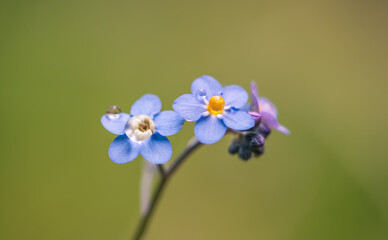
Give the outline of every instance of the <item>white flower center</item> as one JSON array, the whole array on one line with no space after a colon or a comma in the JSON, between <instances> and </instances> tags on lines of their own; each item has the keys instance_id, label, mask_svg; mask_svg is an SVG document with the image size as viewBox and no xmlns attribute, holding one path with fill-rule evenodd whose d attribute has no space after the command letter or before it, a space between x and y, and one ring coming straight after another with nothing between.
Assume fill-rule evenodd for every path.
<instances>
[{"instance_id":1,"label":"white flower center","mask_svg":"<svg viewBox=\"0 0 388 240\"><path fill-rule=\"evenodd\" d=\"M131 117L126 124L125 129L125 134L133 141L137 142L141 142L147 140L155 131L155 124L152 119L145 115L137 115L132 117Z\"/></svg>"}]
</instances>

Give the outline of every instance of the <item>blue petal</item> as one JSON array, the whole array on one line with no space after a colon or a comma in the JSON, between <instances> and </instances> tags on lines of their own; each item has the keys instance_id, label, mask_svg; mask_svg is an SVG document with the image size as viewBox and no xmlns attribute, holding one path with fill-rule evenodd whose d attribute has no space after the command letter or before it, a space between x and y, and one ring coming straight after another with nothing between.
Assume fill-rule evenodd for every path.
<instances>
[{"instance_id":1,"label":"blue petal","mask_svg":"<svg viewBox=\"0 0 388 240\"><path fill-rule=\"evenodd\" d=\"M196 137L201 143L206 144L212 144L218 142L225 134L227 128L226 127L222 120L217 117L213 115L211 115L207 117L203 117L197 121L194 128L194 132Z\"/></svg>"},{"instance_id":2,"label":"blue petal","mask_svg":"<svg viewBox=\"0 0 388 240\"><path fill-rule=\"evenodd\" d=\"M181 130L182 126L185 122L183 118L179 116L176 112L172 111L163 111L155 116L154 118L154 122L156 127L156 131L160 133L160 134L164 136L168 136L173 135L177 133Z\"/></svg>"},{"instance_id":3,"label":"blue petal","mask_svg":"<svg viewBox=\"0 0 388 240\"><path fill-rule=\"evenodd\" d=\"M109 156L113 162L121 164L129 162L135 159L139 154L140 145L139 144L132 141L124 134L124 135L117 136L111 144L109 148Z\"/></svg>"},{"instance_id":4,"label":"blue petal","mask_svg":"<svg viewBox=\"0 0 388 240\"><path fill-rule=\"evenodd\" d=\"M212 96L216 95L220 95L223 89L222 85L215 79L212 77L205 75L201 77L194 80L191 86L191 91L194 96L196 96L198 91L202 93L203 93L204 90L206 93L207 99L210 99Z\"/></svg>"},{"instance_id":5,"label":"blue petal","mask_svg":"<svg viewBox=\"0 0 388 240\"><path fill-rule=\"evenodd\" d=\"M200 102L197 98L197 97L191 94L185 94L176 99L173 104L173 108L180 116L189 121L196 121L201 117L203 113L207 111L206 106L205 104Z\"/></svg>"},{"instance_id":6,"label":"blue petal","mask_svg":"<svg viewBox=\"0 0 388 240\"><path fill-rule=\"evenodd\" d=\"M248 112L249 111L251 110L252 106L252 105L248 103L246 104L242 107L238 108L239 110Z\"/></svg>"},{"instance_id":7,"label":"blue petal","mask_svg":"<svg viewBox=\"0 0 388 240\"><path fill-rule=\"evenodd\" d=\"M223 120L226 126L232 129L237 130L246 130L254 127L255 123L254 118L248 113L243 111L237 110L232 110L228 111L224 111L222 115Z\"/></svg>"},{"instance_id":8,"label":"blue petal","mask_svg":"<svg viewBox=\"0 0 388 240\"><path fill-rule=\"evenodd\" d=\"M249 98L249 96L247 92L241 87L236 85L229 85L231 86L226 86L223 90L223 95L222 95L225 101L225 105L228 106L232 106L238 108L240 108L244 106L247 102Z\"/></svg>"},{"instance_id":9,"label":"blue petal","mask_svg":"<svg viewBox=\"0 0 388 240\"><path fill-rule=\"evenodd\" d=\"M131 110L131 115L144 115L151 116L160 112L161 108L161 102L158 96L151 94L145 94L132 105Z\"/></svg>"},{"instance_id":10,"label":"blue petal","mask_svg":"<svg viewBox=\"0 0 388 240\"><path fill-rule=\"evenodd\" d=\"M106 114L101 117L101 122L105 129L112 133L117 135L121 135L124 134L125 125L130 117L130 115L126 113L120 113L118 114Z\"/></svg>"},{"instance_id":11,"label":"blue petal","mask_svg":"<svg viewBox=\"0 0 388 240\"><path fill-rule=\"evenodd\" d=\"M154 133L149 139L142 143L140 151L142 156L148 161L155 164L162 164L166 162L171 158L172 154L172 147L170 141L167 139L168 138L157 133Z\"/></svg>"}]
</instances>

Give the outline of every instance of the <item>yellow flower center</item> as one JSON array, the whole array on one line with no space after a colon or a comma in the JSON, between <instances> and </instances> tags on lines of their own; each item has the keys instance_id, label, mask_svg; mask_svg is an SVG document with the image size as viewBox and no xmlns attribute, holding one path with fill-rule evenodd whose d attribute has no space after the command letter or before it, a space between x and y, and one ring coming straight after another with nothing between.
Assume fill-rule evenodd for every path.
<instances>
[{"instance_id":1,"label":"yellow flower center","mask_svg":"<svg viewBox=\"0 0 388 240\"><path fill-rule=\"evenodd\" d=\"M211 114L215 115L220 114L222 113L224 109L225 103L224 99L220 96L216 95L216 96L211 97L208 104L207 109L210 113Z\"/></svg>"}]
</instances>

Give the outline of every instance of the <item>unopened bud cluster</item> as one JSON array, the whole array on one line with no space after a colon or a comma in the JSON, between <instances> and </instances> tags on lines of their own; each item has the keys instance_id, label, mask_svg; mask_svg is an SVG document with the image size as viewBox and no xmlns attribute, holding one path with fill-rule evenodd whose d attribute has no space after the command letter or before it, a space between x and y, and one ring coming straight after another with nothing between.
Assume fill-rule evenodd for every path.
<instances>
[{"instance_id":1,"label":"unopened bud cluster","mask_svg":"<svg viewBox=\"0 0 388 240\"><path fill-rule=\"evenodd\" d=\"M233 155L237 154L240 159L247 161L253 156L259 156L264 153L265 143L265 139L270 135L271 131L264 123L260 122L257 126L252 129L245 131L241 132L238 136L238 138L234 139L228 149L229 153Z\"/></svg>"}]
</instances>

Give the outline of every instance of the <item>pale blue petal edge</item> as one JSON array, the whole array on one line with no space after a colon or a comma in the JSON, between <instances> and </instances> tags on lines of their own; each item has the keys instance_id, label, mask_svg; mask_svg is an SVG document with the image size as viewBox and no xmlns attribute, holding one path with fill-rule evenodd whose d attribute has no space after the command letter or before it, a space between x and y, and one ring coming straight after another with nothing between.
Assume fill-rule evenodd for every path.
<instances>
[{"instance_id":1,"label":"pale blue petal edge","mask_svg":"<svg viewBox=\"0 0 388 240\"><path fill-rule=\"evenodd\" d=\"M175 112L170 110L168 111L163 111L158 114L154 117L154 122L156 127L156 131L160 133L160 134L164 136L168 136L173 135L177 133L181 130L183 124L184 124L185 120Z\"/></svg>"},{"instance_id":2,"label":"pale blue petal edge","mask_svg":"<svg viewBox=\"0 0 388 240\"><path fill-rule=\"evenodd\" d=\"M137 115L146 115L151 117L155 114L159 113L161 109L162 106L159 97L153 94L145 94L132 105L131 110L130 112L132 116Z\"/></svg>"},{"instance_id":3,"label":"pale blue petal edge","mask_svg":"<svg viewBox=\"0 0 388 240\"><path fill-rule=\"evenodd\" d=\"M247 130L253 128L255 125L255 121L253 117L248 113L243 111L237 110L232 110L230 111L226 111L222 114L222 118L226 126L232 129L237 130Z\"/></svg>"},{"instance_id":4,"label":"pale blue petal edge","mask_svg":"<svg viewBox=\"0 0 388 240\"><path fill-rule=\"evenodd\" d=\"M227 128L221 119L213 115L209 115L211 116L203 117L197 121L194 128L194 132L196 137L201 143L206 144L212 144L218 142L225 134Z\"/></svg>"},{"instance_id":5,"label":"pale blue petal edge","mask_svg":"<svg viewBox=\"0 0 388 240\"><path fill-rule=\"evenodd\" d=\"M206 106L206 105L198 100L197 97L191 94L184 94L176 99L173 104L173 109L182 117L188 121L196 121L201 117L203 113L207 111Z\"/></svg>"},{"instance_id":6,"label":"pale blue petal edge","mask_svg":"<svg viewBox=\"0 0 388 240\"><path fill-rule=\"evenodd\" d=\"M172 154L172 147L170 141L167 139L168 138L157 133L155 133L147 140L141 144L141 146L140 151L142 156L148 161L155 164L162 164L166 162L171 158Z\"/></svg>"},{"instance_id":7,"label":"pale blue petal edge","mask_svg":"<svg viewBox=\"0 0 388 240\"><path fill-rule=\"evenodd\" d=\"M210 76L206 75L204 75L194 80L191 86L191 93L195 96L196 96L198 92L202 92L205 91L208 99L213 96L216 95L221 95L223 88L221 84L214 78Z\"/></svg>"},{"instance_id":8,"label":"pale blue petal edge","mask_svg":"<svg viewBox=\"0 0 388 240\"><path fill-rule=\"evenodd\" d=\"M232 106L236 108L240 108L242 107L248 102L249 96L245 89L237 85L230 85L223 88L222 98L223 97L225 101L225 106Z\"/></svg>"},{"instance_id":9,"label":"pale blue petal edge","mask_svg":"<svg viewBox=\"0 0 388 240\"><path fill-rule=\"evenodd\" d=\"M101 117L101 122L105 129L114 134L119 135L124 134L125 125L130 117L130 115L126 113L121 113L117 114L106 114Z\"/></svg>"},{"instance_id":10,"label":"pale blue petal edge","mask_svg":"<svg viewBox=\"0 0 388 240\"><path fill-rule=\"evenodd\" d=\"M109 156L113 162L121 164L129 162L133 160L139 155L140 151L140 146L139 144L132 141L124 134L117 137L114 140L111 144L109 148Z\"/></svg>"}]
</instances>

